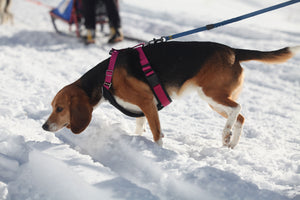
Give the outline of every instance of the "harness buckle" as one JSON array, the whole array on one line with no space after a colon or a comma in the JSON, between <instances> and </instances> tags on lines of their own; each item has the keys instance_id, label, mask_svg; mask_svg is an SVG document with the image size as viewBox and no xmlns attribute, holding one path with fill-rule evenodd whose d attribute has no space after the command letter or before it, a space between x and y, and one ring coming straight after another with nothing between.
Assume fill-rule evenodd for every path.
<instances>
[{"instance_id":1,"label":"harness buckle","mask_svg":"<svg viewBox=\"0 0 300 200\"><path fill-rule=\"evenodd\" d=\"M162 37L158 39L154 38L152 39L154 40L150 40L146 45L157 44L158 43L162 43L167 41L166 37L162 36Z\"/></svg>"},{"instance_id":2,"label":"harness buckle","mask_svg":"<svg viewBox=\"0 0 300 200\"><path fill-rule=\"evenodd\" d=\"M103 85L108 87L108 89L111 87L112 83L106 82L105 81Z\"/></svg>"},{"instance_id":3,"label":"harness buckle","mask_svg":"<svg viewBox=\"0 0 300 200\"><path fill-rule=\"evenodd\" d=\"M110 78L113 74L113 70L108 70L110 69L106 70L106 76L110 76Z\"/></svg>"},{"instance_id":4,"label":"harness buckle","mask_svg":"<svg viewBox=\"0 0 300 200\"><path fill-rule=\"evenodd\" d=\"M109 51L109 55L112 55L113 53L113 52L117 51L117 50L113 48Z\"/></svg>"}]
</instances>

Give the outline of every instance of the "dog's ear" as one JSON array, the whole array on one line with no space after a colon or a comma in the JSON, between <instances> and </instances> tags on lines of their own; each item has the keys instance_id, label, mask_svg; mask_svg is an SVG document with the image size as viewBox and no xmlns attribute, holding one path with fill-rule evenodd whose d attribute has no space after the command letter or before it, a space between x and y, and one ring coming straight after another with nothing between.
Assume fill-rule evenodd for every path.
<instances>
[{"instance_id":1,"label":"dog's ear","mask_svg":"<svg viewBox=\"0 0 300 200\"><path fill-rule=\"evenodd\" d=\"M74 96L76 97L72 97L70 107L70 128L73 133L78 134L82 132L89 124L91 120L92 116L92 111L93 109L89 102L87 97L85 96Z\"/></svg>"}]
</instances>

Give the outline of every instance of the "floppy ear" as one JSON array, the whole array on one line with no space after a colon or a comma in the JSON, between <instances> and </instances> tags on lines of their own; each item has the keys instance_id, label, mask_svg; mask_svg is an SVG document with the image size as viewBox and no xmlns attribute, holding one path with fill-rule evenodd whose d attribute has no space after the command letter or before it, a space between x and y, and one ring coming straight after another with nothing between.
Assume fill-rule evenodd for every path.
<instances>
[{"instance_id":1,"label":"floppy ear","mask_svg":"<svg viewBox=\"0 0 300 200\"><path fill-rule=\"evenodd\" d=\"M88 101L88 98L84 96L80 97L78 96L74 96L76 97L72 97L70 108L70 127L72 132L76 134L78 134L82 132L89 124L91 120L92 114L92 107Z\"/></svg>"}]
</instances>

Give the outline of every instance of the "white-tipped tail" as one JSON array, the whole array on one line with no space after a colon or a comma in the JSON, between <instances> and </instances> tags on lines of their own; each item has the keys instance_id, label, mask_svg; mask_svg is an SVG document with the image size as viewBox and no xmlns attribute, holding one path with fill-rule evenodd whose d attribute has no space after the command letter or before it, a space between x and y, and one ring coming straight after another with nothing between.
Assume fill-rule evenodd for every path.
<instances>
[{"instance_id":1,"label":"white-tipped tail","mask_svg":"<svg viewBox=\"0 0 300 200\"><path fill-rule=\"evenodd\" d=\"M289 47L289 51L294 55L297 55L295 54L300 53L300 46L297 46L293 47Z\"/></svg>"}]
</instances>

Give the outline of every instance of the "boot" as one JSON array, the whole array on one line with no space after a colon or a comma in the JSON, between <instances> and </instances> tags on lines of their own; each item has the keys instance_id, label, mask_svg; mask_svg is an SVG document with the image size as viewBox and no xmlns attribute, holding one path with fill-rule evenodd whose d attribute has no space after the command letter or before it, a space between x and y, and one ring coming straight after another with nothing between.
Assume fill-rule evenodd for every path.
<instances>
[{"instance_id":1,"label":"boot","mask_svg":"<svg viewBox=\"0 0 300 200\"><path fill-rule=\"evenodd\" d=\"M93 29L87 29L87 31L86 36L83 36L84 43L88 45L89 44L94 44L95 42L95 30Z\"/></svg>"},{"instance_id":2,"label":"boot","mask_svg":"<svg viewBox=\"0 0 300 200\"><path fill-rule=\"evenodd\" d=\"M122 28L115 29L117 28L111 27L110 30L111 31L110 36L110 40L109 38L108 43L116 43L122 41L124 38L123 33L121 29Z\"/></svg>"}]
</instances>

